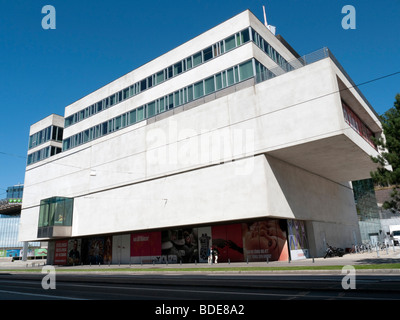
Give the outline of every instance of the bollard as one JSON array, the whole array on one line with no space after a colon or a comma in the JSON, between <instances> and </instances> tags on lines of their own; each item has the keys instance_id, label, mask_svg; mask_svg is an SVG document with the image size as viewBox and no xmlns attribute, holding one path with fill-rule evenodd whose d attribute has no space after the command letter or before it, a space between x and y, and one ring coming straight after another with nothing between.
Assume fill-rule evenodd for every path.
<instances>
[{"instance_id":1,"label":"bollard","mask_svg":"<svg viewBox=\"0 0 400 320\"><path fill-rule=\"evenodd\" d=\"M377 257L379 257L379 251L377 243L376 246Z\"/></svg>"},{"instance_id":2,"label":"bollard","mask_svg":"<svg viewBox=\"0 0 400 320\"><path fill-rule=\"evenodd\" d=\"M312 261L314 264L315 260L314 262L314 257L312 257Z\"/></svg>"},{"instance_id":3,"label":"bollard","mask_svg":"<svg viewBox=\"0 0 400 320\"><path fill-rule=\"evenodd\" d=\"M269 256L267 256L267 265L269 262Z\"/></svg>"}]
</instances>

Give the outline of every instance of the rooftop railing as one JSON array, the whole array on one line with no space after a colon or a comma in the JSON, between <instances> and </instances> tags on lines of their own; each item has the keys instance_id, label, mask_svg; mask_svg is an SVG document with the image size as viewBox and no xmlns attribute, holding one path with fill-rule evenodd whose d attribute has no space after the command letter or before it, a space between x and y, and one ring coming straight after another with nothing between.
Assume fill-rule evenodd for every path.
<instances>
[{"instance_id":1,"label":"rooftop railing","mask_svg":"<svg viewBox=\"0 0 400 320\"><path fill-rule=\"evenodd\" d=\"M329 57L329 50L326 48L321 48L321 49L296 59L294 59L285 64L276 67L257 74L255 78L257 84L258 83L263 82L275 77L297 69Z\"/></svg>"}]
</instances>

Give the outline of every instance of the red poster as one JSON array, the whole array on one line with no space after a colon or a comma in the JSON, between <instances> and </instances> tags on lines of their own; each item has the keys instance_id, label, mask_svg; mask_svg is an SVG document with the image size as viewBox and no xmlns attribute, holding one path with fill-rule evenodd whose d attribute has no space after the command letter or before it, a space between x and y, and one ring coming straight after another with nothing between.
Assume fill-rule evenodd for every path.
<instances>
[{"instance_id":1,"label":"red poster","mask_svg":"<svg viewBox=\"0 0 400 320\"><path fill-rule=\"evenodd\" d=\"M213 248L218 251L218 262L242 262L244 259L243 252L242 229L241 224L233 224L229 225L212 226L212 242Z\"/></svg>"},{"instance_id":2,"label":"red poster","mask_svg":"<svg viewBox=\"0 0 400 320\"><path fill-rule=\"evenodd\" d=\"M57 265L65 265L67 264L68 248L68 240L63 240L61 241L56 241L55 245L54 264Z\"/></svg>"},{"instance_id":3,"label":"red poster","mask_svg":"<svg viewBox=\"0 0 400 320\"><path fill-rule=\"evenodd\" d=\"M146 233L131 234L131 257L139 257L160 256L161 254L161 232L148 232Z\"/></svg>"}]
</instances>

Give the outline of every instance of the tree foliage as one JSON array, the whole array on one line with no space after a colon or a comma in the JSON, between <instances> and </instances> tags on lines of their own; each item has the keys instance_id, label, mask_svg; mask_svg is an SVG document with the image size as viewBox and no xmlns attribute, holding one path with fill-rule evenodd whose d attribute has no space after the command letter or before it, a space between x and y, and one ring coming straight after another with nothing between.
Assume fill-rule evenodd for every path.
<instances>
[{"instance_id":1,"label":"tree foliage","mask_svg":"<svg viewBox=\"0 0 400 320\"><path fill-rule=\"evenodd\" d=\"M383 114L380 118L383 127L383 131L385 138L375 139L375 142L382 152L378 157L372 157L372 160L379 165L378 169L370 174L373 179L376 186L393 186L393 191L390 200L384 203L384 209L390 209L393 211L400 210L400 94L397 94L395 98L394 106ZM387 163L391 166L392 170L387 170Z\"/></svg>"}]
</instances>

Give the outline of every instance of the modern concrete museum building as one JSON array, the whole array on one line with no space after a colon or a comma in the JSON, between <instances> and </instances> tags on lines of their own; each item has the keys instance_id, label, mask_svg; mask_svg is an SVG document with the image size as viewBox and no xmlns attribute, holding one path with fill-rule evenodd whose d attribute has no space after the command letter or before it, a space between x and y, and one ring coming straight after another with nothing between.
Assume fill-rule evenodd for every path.
<instances>
[{"instance_id":1,"label":"modern concrete museum building","mask_svg":"<svg viewBox=\"0 0 400 320\"><path fill-rule=\"evenodd\" d=\"M207 250L211 245L219 251L219 261L255 261L296 259L323 254L327 243L336 246L349 247L361 239L351 181L366 179L374 168L370 155L377 155L378 151L370 138L382 136L382 128L377 115L329 50L325 48L301 58L280 36L276 36L248 10L247 10L67 106L64 117L53 115L31 126L20 230L20 241L48 241L48 262L56 264L87 263L117 263L202 262L207 260Z\"/></svg>"}]
</instances>

